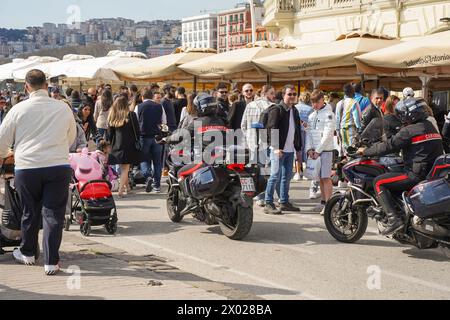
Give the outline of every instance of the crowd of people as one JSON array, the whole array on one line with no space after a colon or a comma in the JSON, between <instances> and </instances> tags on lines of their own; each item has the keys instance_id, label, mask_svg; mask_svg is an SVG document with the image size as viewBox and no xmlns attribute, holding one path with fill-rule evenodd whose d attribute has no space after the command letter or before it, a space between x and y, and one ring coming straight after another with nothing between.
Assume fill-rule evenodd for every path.
<instances>
[{"instance_id":1,"label":"crowd of people","mask_svg":"<svg viewBox=\"0 0 450 320\"><path fill-rule=\"evenodd\" d=\"M126 197L131 191L129 176L137 169L145 177L145 192L161 193L161 178L168 173L165 163L168 149L158 139L165 125L171 133L179 129L189 129L198 117L197 93L187 93L185 88L166 85L151 84L139 90L137 86L123 86L115 93L110 85L100 85L81 92L69 88L64 91L57 86L48 87L44 73L34 69L26 76L26 93L0 92L0 157L5 158L13 149L16 161L16 185L26 213L23 220L24 237L22 247L13 253L17 261L31 265L36 248L40 206L44 208L44 245L47 275L58 271L59 251L70 176L67 160L68 150L72 153L79 152L84 148L101 152L106 167L115 170L120 175L118 193L119 198ZM322 198L314 212L323 214L326 204L333 194L333 166L338 156L345 157L348 149L370 126L374 119L383 119L384 127L378 141L394 141L405 124L399 116L396 106L406 99L413 99L415 94L411 88L405 88L402 97L392 96L386 88L375 89L366 97L362 84L348 84L343 87L343 97L336 93L326 94L319 90L299 94L293 85L286 85L279 93L272 85L265 85L257 92L252 84L245 84L242 88L229 91L229 84L219 83L214 90L201 93L217 102L213 117L230 130L241 130L253 160L270 171L266 191L255 198L266 214L279 215L285 212L301 212L290 200L291 182L306 179L304 174L309 160L313 160L321 168L311 180L310 199ZM438 133L449 131L444 125L450 123L444 112L436 112L425 103L427 120ZM268 131L267 141L261 140L260 129ZM257 157L262 153L268 157L262 160ZM279 200L275 203L275 191Z\"/></svg>"}]
</instances>

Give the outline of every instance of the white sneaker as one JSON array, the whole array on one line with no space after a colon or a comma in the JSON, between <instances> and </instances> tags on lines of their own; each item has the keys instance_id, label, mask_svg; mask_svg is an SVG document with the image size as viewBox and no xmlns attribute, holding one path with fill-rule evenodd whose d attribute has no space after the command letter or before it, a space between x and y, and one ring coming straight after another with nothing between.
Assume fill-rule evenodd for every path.
<instances>
[{"instance_id":1,"label":"white sneaker","mask_svg":"<svg viewBox=\"0 0 450 320\"><path fill-rule=\"evenodd\" d=\"M257 202L256 202L258 207L263 207L261 208L265 207L266 203L265 200L257 200Z\"/></svg>"},{"instance_id":2,"label":"white sneaker","mask_svg":"<svg viewBox=\"0 0 450 320\"><path fill-rule=\"evenodd\" d=\"M309 199L314 200L321 198L321 193L319 190L318 192L310 191L310 195Z\"/></svg>"},{"instance_id":3,"label":"white sneaker","mask_svg":"<svg viewBox=\"0 0 450 320\"><path fill-rule=\"evenodd\" d=\"M36 264L35 257L27 257L22 254L20 250L21 249L15 249L13 252L13 257L17 263L19 263L28 266L33 266Z\"/></svg>"},{"instance_id":4,"label":"white sneaker","mask_svg":"<svg viewBox=\"0 0 450 320\"><path fill-rule=\"evenodd\" d=\"M299 173L295 174L295 175L293 179L294 181L299 182L303 179L302 178L300 174Z\"/></svg>"},{"instance_id":5,"label":"white sneaker","mask_svg":"<svg viewBox=\"0 0 450 320\"><path fill-rule=\"evenodd\" d=\"M59 273L61 269L59 265L45 265L44 269L47 276L51 276L55 275Z\"/></svg>"},{"instance_id":6,"label":"white sneaker","mask_svg":"<svg viewBox=\"0 0 450 320\"><path fill-rule=\"evenodd\" d=\"M321 215L323 211L324 213L325 207L323 204L320 204L316 206L312 211L312 212L317 213L321 213Z\"/></svg>"}]
</instances>

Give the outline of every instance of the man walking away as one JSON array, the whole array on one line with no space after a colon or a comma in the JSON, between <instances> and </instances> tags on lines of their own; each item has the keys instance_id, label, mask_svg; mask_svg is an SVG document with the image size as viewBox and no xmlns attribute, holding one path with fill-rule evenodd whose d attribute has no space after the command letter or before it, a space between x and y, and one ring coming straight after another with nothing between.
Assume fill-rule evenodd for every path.
<instances>
[{"instance_id":1,"label":"man walking away","mask_svg":"<svg viewBox=\"0 0 450 320\"><path fill-rule=\"evenodd\" d=\"M177 128L179 128L182 111L186 106L187 108L188 103L186 95L186 91L184 87L179 87L176 92L175 95L175 99L173 104L174 106L176 120Z\"/></svg>"},{"instance_id":2,"label":"man walking away","mask_svg":"<svg viewBox=\"0 0 450 320\"><path fill-rule=\"evenodd\" d=\"M348 147L352 146L352 145L360 130L362 125L361 122L361 114L360 107L358 103L355 99L355 94L353 86L350 83L344 86L345 99L338 103L336 110L336 127L338 131L339 141L343 157L346 156Z\"/></svg>"},{"instance_id":3,"label":"man walking away","mask_svg":"<svg viewBox=\"0 0 450 320\"><path fill-rule=\"evenodd\" d=\"M293 206L289 201L289 193L290 185L293 173L293 169L295 152L301 151L301 138L300 117L297 109L294 107L297 101L297 93L295 87L291 85L286 85L283 89L283 99L278 108L271 108L268 117L267 128L270 138L271 152L270 156L271 162L271 175L268 182L266 192L266 205L264 213L278 215L284 212L298 212L301 210ZM274 195L276 189L280 199L280 209L276 208L274 204ZM278 130L278 139L275 139L277 135L273 135L274 130Z\"/></svg>"},{"instance_id":4,"label":"man walking away","mask_svg":"<svg viewBox=\"0 0 450 320\"><path fill-rule=\"evenodd\" d=\"M23 208L22 227L22 240L21 247L12 253L17 262L28 265L34 265L36 251L38 247L38 234L43 217L43 242L45 266L45 274L50 275L58 274L60 258L59 253L62 236L65 212L68 196L71 171L68 160L70 147L76 138L76 126L73 114L64 102L52 99L48 95L48 87L45 74L39 70L31 70L26 76L26 89L31 97L11 110L0 128L0 158L4 158L8 154L10 147L14 145L15 162L15 184Z\"/></svg>"},{"instance_id":5,"label":"man walking away","mask_svg":"<svg viewBox=\"0 0 450 320\"><path fill-rule=\"evenodd\" d=\"M162 163L162 146L156 143L155 137L161 133L160 127L163 122L163 107L159 104L153 101L152 101L159 92L155 92L149 87L142 90L143 102L137 107L138 119L140 125L141 139L143 146L143 150L142 150L145 160L141 165L141 169L147 181L146 192L149 193L154 189L156 193L160 192L161 185ZM153 174L152 171L152 165L153 167Z\"/></svg>"},{"instance_id":6,"label":"man walking away","mask_svg":"<svg viewBox=\"0 0 450 320\"><path fill-rule=\"evenodd\" d=\"M370 106L370 101L367 97L363 96L363 87L361 83L359 83L354 85L355 96L354 96L360 107L361 113L363 114L366 108Z\"/></svg>"}]
</instances>

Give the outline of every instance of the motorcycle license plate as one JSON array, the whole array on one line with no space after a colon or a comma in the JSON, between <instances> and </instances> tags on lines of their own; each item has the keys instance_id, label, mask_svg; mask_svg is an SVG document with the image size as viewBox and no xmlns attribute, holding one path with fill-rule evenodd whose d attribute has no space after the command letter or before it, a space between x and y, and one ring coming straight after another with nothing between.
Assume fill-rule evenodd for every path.
<instances>
[{"instance_id":1,"label":"motorcycle license plate","mask_svg":"<svg viewBox=\"0 0 450 320\"><path fill-rule=\"evenodd\" d=\"M253 179L254 178L242 178L240 179L241 181L242 191L245 192L255 192L256 190L255 185Z\"/></svg>"}]
</instances>

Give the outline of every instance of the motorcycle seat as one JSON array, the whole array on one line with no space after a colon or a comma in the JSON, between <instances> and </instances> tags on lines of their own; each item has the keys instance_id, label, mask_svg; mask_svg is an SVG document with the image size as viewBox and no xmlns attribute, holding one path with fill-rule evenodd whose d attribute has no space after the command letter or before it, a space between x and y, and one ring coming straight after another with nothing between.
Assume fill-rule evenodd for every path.
<instances>
[{"instance_id":1,"label":"motorcycle seat","mask_svg":"<svg viewBox=\"0 0 450 320\"><path fill-rule=\"evenodd\" d=\"M444 155L436 159L435 163L431 171L427 177L427 181L432 181L444 178L450 173L450 155Z\"/></svg>"},{"instance_id":2,"label":"motorcycle seat","mask_svg":"<svg viewBox=\"0 0 450 320\"><path fill-rule=\"evenodd\" d=\"M180 178L186 178L190 176L195 172L200 169L207 166L203 162L199 164L195 164L195 163L187 165L183 167L178 171L177 176Z\"/></svg>"}]
</instances>

